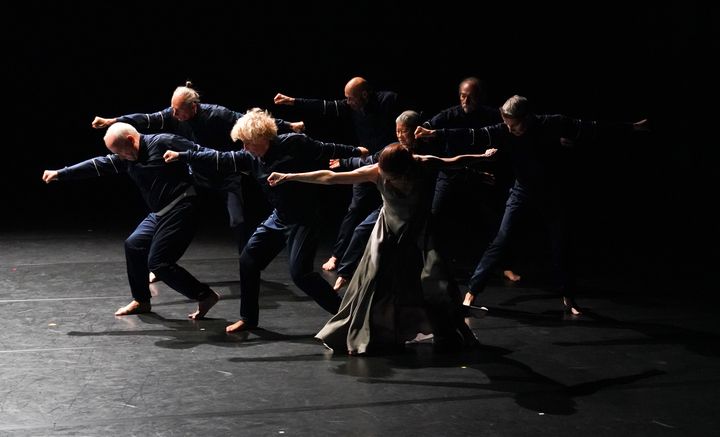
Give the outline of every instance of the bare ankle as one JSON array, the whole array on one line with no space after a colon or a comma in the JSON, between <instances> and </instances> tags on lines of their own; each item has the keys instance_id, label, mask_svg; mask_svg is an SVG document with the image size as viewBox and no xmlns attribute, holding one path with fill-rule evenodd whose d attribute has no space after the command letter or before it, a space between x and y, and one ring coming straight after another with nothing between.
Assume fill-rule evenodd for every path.
<instances>
[{"instance_id":1,"label":"bare ankle","mask_svg":"<svg viewBox=\"0 0 720 437\"><path fill-rule=\"evenodd\" d=\"M348 283L348 279L345 278L341 276L338 276L335 283L333 288L335 291L339 291L342 288Z\"/></svg>"},{"instance_id":2,"label":"bare ankle","mask_svg":"<svg viewBox=\"0 0 720 437\"><path fill-rule=\"evenodd\" d=\"M210 293L205 297L202 300L198 301L198 307L196 311L188 315L189 318L195 320L203 318L212 307L219 301L220 297L215 291L211 290L210 289Z\"/></svg>"},{"instance_id":3,"label":"bare ankle","mask_svg":"<svg viewBox=\"0 0 720 437\"><path fill-rule=\"evenodd\" d=\"M503 276L507 279L513 282L517 282L521 280L521 276L517 274L513 271L508 269L503 271Z\"/></svg>"},{"instance_id":4,"label":"bare ankle","mask_svg":"<svg viewBox=\"0 0 720 437\"><path fill-rule=\"evenodd\" d=\"M151 311L151 306L150 302L140 302L134 299L132 302L125 306L118 309L115 313L116 316L120 316L138 314L147 313Z\"/></svg>"},{"instance_id":5,"label":"bare ankle","mask_svg":"<svg viewBox=\"0 0 720 437\"><path fill-rule=\"evenodd\" d=\"M471 306L474 300L474 296L475 297L472 293L468 292L465 295L463 303L464 306Z\"/></svg>"},{"instance_id":6,"label":"bare ankle","mask_svg":"<svg viewBox=\"0 0 720 437\"><path fill-rule=\"evenodd\" d=\"M256 326L246 323L244 320L240 320L226 327L226 333L230 333L246 331L247 330L252 329Z\"/></svg>"}]
</instances>

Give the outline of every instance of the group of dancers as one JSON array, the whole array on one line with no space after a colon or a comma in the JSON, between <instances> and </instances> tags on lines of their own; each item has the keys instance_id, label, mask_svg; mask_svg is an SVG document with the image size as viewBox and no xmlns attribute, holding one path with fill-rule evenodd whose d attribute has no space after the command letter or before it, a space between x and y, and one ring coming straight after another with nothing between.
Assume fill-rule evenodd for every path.
<instances>
[{"instance_id":1,"label":"group of dancers","mask_svg":"<svg viewBox=\"0 0 720 437\"><path fill-rule=\"evenodd\" d=\"M114 312L118 317L151 312L150 280L158 280L199 304L189 318L202 319L221 297L178 264L196 231L201 213L197 199L210 189L224 192L239 252L240 318L225 329L230 334L259 327L260 272L287 246L290 275L294 283L332 316L315 336L336 353L366 354L398 349L421 333L432 334L437 349L456 350L477 345L477 339L465 322L465 313L498 269L510 280L518 280L507 255L520 217L530 208L539 211L549 230L556 284L564 310L576 316L582 313L574 299L575 284L568 236L566 182L559 155L564 147L604 134L616 135L649 129L646 119L635 123L592 123L560 115L535 115L525 97L513 95L499 109L482 104L483 82L471 76L459 84L460 103L426 120L415 110L402 110L396 92L374 90L364 78L356 77L347 82L342 100L296 98L278 93L273 101L350 124L354 146L314 139L304 134L304 123L275 119L267 110L253 108L244 113L201 102L199 94L189 82L173 91L170 108L151 114L132 114L114 118L96 117L91 126L106 130L104 144L111 153L42 174L45 183L125 173L136 183L151 212L124 242L128 276L133 301ZM468 228L477 227L478 218L461 212L462 201L490 205L485 224L493 232L463 296L449 262ZM322 269L338 271L334 287L315 268L315 257L325 223L322 211L326 184L352 184L352 197L331 254ZM258 182L274 210L250 233L241 187L252 179ZM509 189L502 183L505 163L512 169Z\"/></svg>"}]
</instances>

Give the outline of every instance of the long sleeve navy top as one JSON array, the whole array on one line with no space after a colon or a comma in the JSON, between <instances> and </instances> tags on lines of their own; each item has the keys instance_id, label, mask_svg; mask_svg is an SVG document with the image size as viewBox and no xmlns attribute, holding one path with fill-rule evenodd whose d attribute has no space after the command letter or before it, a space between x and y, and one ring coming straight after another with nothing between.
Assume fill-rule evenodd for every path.
<instances>
[{"instance_id":1,"label":"long sleeve navy top","mask_svg":"<svg viewBox=\"0 0 720 437\"><path fill-rule=\"evenodd\" d=\"M534 194L544 193L546 189L557 186L563 182L564 169L558 167L565 161L561 156L563 148L560 143L560 138L567 138L576 140L595 137L602 131L618 134L632 131L632 124L624 123L600 124L594 121L585 121L560 115L532 115L528 122L527 131L521 136L512 135L506 126L502 123L478 129L438 129L436 133L438 137L448 140L455 139L483 148L491 147L506 151L510 157L515 175L515 187Z\"/></svg>"},{"instance_id":2,"label":"long sleeve navy top","mask_svg":"<svg viewBox=\"0 0 720 437\"><path fill-rule=\"evenodd\" d=\"M475 110L469 113L465 112L460 104L446 109L437 114L430 119L423 123L423 127L430 129L465 128L474 128L476 129L503 122L498 108L483 105L479 105ZM454 144L451 146L446 144L443 151L444 156L451 156L468 153L477 153L476 147L467 144Z\"/></svg>"},{"instance_id":3,"label":"long sleeve navy top","mask_svg":"<svg viewBox=\"0 0 720 437\"><path fill-rule=\"evenodd\" d=\"M213 171L228 175L240 172L248 172L258 180L280 219L289 224L313 221L318 217L319 202L323 197L319 191L323 187L319 185L303 183L288 183L270 187L267 182L267 178L272 172L295 173L313 171L327 168L329 159L344 158L360 155L360 150L356 147L339 144L317 141L303 134L281 134L272 140L268 149L263 157L256 157L245 150L222 152L205 148L180 154L193 168L203 172Z\"/></svg>"},{"instance_id":4,"label":"long sleeve navy top","mask_svg":"<svg viewBox=\"0 0 720 437\"><path fill-rule=\"evenodd\" d=\"M362 110L356 111L349 106L346 99L340 100L330 100L299 98L295 98L295 106L301 109L308 109L319 113L324 116L348 119L353 123L356 143L369 149L371 153L375 153L396 140L395 129L395 119L400 113L397 93L389 91L378 91L370 93L368 101Z\"/></svg>"},{"instance_id":5,"label":"long sleeve navy top","mask_svg":"<svg viewBox=\"0 0 720 437\"><path fill-rule=\"evenodd\" d=\"M218 150L230 150L234 148L230 133L237 120L245 114L219 105L200 103L196 114L190 119L186 121L180 121L172 116L174 110L170 107L158 112L147 114L140 113L125 115L117 118L117 122L124 122L132 125L140 130L150 130L154 132L165 132L180 135L200 145ZM275 119L279 132L291 132L289 123L279 119Z\"/></svg>"},{"instance_id":6,"label":"long sleeve navy top","mask_svg":"<svg viewBox=\"0 0 720 437\"><path fill-rule=\"evenodd\" d=\"M192 180L184 163L176 163L166 164L163 157L166 150L185 151L198 147L194 143L180 136L171 134L141 134L138 159L134 161L122 160L115 154L96 157L62 169L58 171L58 180L76 180L125 173L133 180L138 187L147 205L152 212L158 212L186 191L192 184Z\"/></svg>"}]
</instances>

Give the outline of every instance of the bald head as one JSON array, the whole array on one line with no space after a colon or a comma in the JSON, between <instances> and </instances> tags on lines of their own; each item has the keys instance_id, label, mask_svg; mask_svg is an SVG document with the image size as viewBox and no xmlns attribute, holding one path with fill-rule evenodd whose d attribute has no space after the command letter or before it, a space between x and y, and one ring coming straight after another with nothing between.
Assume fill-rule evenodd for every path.
<instances>
[{"instance_id":1,"label":"bald head","mask_svg":"<svg viewBox=\"0 0 720 437\"><path fill-rule=\"evenodd\" d=\"M485 92L483 84L481 80L475 77L467 77L459 84L459 94L461 107L465 113L470 113L476 110L480 103L484 102L484 94Z\"/></svg>"},{"instance_id":2,"label":"bald head","mask_svg":"<svg viewBox=\"0 0 720 437\"><path fill-rule=\"evenodd\" d=\"M139 133L134 127L126 123L118 122L109 127L104 137L104 141L107 148L113 153L118 155L122 160L136 161L139 153Z\"/></svg>"},{"instance_id":3,"label":"bald head","mask_svg":"<svg viewBox=\"0 0 720 437\"><path fill-rule=\"evenodd\" d=\"M349 105L353 110L357 111L362 109L368 101L370 93L370 85L363 77L353 77L346 85L344 91L345 96Z\"/></svg>"}]
</instances>

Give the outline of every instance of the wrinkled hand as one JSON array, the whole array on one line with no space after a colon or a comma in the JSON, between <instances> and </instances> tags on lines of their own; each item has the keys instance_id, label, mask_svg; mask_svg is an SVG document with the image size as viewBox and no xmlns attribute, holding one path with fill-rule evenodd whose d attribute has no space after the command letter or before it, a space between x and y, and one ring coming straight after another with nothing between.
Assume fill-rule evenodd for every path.
<instances>
[{"instance_id":1,"label":"wrinkled hand","mask_svg":"<svg viewBox=\"0 0 720 437\"><path fill-rule=\"evenodd\" d=\"M278 93L274 98L274 103L277 105L293 105L295 100L293 97L291 97Z\"/></svg>"},{"instance_id":2,"label":"wrinkled hand","mask_svg":"<svg viewBox=\"0 0 720 437\"><path fill-rule=\"evenodd\" d=\"M97 129L104 128L111 126L114 122L114 119L108 119L97 116L96 116L91 124L93 128Z\"/></svg>"},{"instance_id":3,"label":"wrinkled hand","mask_svg":"<svg viewBox=\"0 0 720 437\"><path fill-rule=\"evenodd\" d=\"M483 155L487 157L491 157L495 155L497 153L498 149L494 148L489 148L488 150L487 148L483 154Z\"/></svg>"},{"instance_id":4,"label":"wrinkled hand","mask_svg":"<svg viewBox=\"0 0 720 437\"><path fill-rule=\"evenodd\" d=\"M329 169L336 169L340 167L340 159L330 159L329 162Z\"/></svg>"},{"instance_id":5,"label":"wrinkled hand","mask_svg":"<svg viewBox=\"0 0 720 437\"><path fill-rule=\"evenodd\" d=\"M179 158L179 152L170 150L168 150L164 153L163 157L166 163L170 163L178 160Z\"/></svg>"},{"instance_id":6,"label":"wrinkled hand","mask_svg":"<svg viewBox=\"0 0 720 437\"><path fill-rule=\"evenodd\" d=\"M414 134L415 138L417 139L425 137L430 137L430 138L435 136L435 130L431 130L423 127L422 126L418 126L415 131Z\"/></svg>"},{"instance_id":7,"label":"wrinkled hand","mask_svg":"<svg viewBox=\"0 0 720 437\"><path fill-rule=\"evenodd\" d=\"M289 174L283 173L273 172L269 177L268 175L267 181L270 186L273 187L284 182Z\"/></svg>"},{"instance_id":8,"label":"wrinkled hand","mask_svg":"<svg viewBox=\"0 0 720 437\"><path fill-rule=\"evenodd\" d=\"M49 183L55 181L57 181L58 177L58 171L54 170L45 170L43 174L42 179L45 183Z\"/></svg>"}]
</instances>

